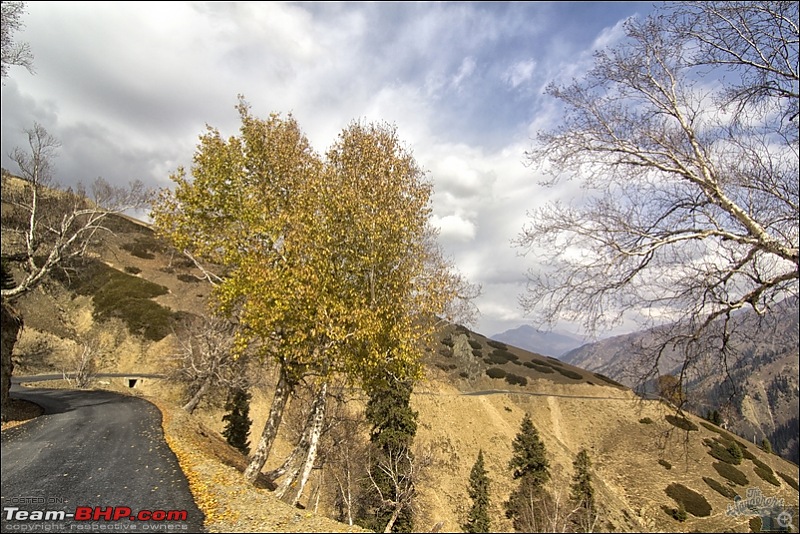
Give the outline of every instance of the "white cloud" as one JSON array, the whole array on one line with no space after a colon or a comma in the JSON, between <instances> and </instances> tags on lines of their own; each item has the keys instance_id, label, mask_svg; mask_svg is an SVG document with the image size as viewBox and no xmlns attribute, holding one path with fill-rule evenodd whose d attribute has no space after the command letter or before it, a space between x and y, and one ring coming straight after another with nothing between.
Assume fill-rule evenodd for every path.
<instances>
[{"instance_id":1,"label":"white cloud","mask_svg":"<svg viewBox=\"0 0 800 534\"><path fill-rule=\"evenodd\" d=\"M462 62L456 74L451 81L451 86L456 89L460 89L462 82L473 74L476 68L476 61L471 57L466 57Z\"/></svg>"},{"instance_id":2,"label":"white cloud","mask_svg":"<svg viewBox=\"0 0 800 534\"><path fill-rule=\"evenodd\" d=\"M610 27L604 29L593 42L592 49L601 49L612 46L624 40L625 36L625 25L627 18L617 22L617 23Z\"/></svg>"},{"instance_id":3,"label":"white cloud","mask_svg":"<svg viewBox=\"0 0 800 534\"><path fill-rule=\"evenodd\" d=\"M440 230L440 237L447 240L464 241L470 241L475 238L476 228L474 223L458 215L451 215L440 217L434 214L431 221L432 225Z\"/></svg>"},{"instance_id":4,"label":"white cloud","mask_svg":"<svg viewBox=\"0 0 800 534\"><path fill-rule=\"evenodd\" d=\"M617 39L620 20L641 6L629 7L625 3L585 4L578 18L570 3L346 3L220 2L204 3L30 2L19 39L31 44L36 76L15 67L2 86L2 166L11 168L7 155L14 146L25 146L21 131L38 121L64 143L55 165L61 178L90 180L97 176L123 182L138 177L151 185L168 186L168 174L180 165L190 165L197 138L208 124L231 136L239 130L236 96L243 93L257 116L292 112L318 152L323 152L350 121L362 119L392 122L434 184L433 223L441 229L441 243L463 273L485 288L479 303L484 315L477 327L490 333L514 326L503 321L523 321L516 304L530 259L520 258L509 242L522 228L527 210L568 190L541 190L533 170L523 166L523 154L535 129L558 123L557 108L542 101L541 88L555 75L583 68L592 48Z\"/></svg>"},{"instance_id":5,"label":"white cloud","mask_svg":"<svg viewBox=\"0 0 800 534\"><path fill-rule=\"evenodd\" d=\"M471 157L467 154L461 153L456 150L432 161L431 170L436 181L436 187L438 191L450 194L455 198L469 198L480 194L481 190L488 185L485 177L476 168L476 164L481 164L482 160ZM440 146L438 152L447 151L448 147Z\"/></svg>"},{"instance_id":6,"label":"white cloud","mask_svg":"<svg viewBox=\"0 0 800 534\"><path fill-rule=\"evenodd\" d=\"M516 88L522 84L530 81L536 67L536 61L532 59L521 61L510 66L503 75L503 79L511 88Z\"/></svg>"}]
</instances>

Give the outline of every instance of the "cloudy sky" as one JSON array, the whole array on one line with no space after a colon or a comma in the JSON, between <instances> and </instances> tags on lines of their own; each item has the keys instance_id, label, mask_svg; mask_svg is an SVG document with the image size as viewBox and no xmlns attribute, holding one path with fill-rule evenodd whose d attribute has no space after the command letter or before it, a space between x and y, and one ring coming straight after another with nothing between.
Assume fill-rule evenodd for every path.
<instances>
[{"instance_id":1,"label":"cloudy sky","mask_svg":"<svg viewBox=\"0 0 800 534\"><path fill-rule=\"evenodd\" d=\"M355 119L391 122L435 185L433 224L440 228L441 244L464 275L483 287L476 330L488 336L528 322L517 301L525 286L525 270L535 265L535 258L521 256L511 243L526 222L526 211L569 192L541 188L533 170L525 165L524 154L537 130L558 124L556 104L542 93L547 83L578 76L590 65L592 52L621 38L623 20L651 12L650 2L435 2L318 3L242 2L30 2L15 40L29 43L34 57L34 74L13 66L2 87L2 167L16 171L7 154L15 147L28 146L23 131L38 122L63 143L55 162L59 181L69 185L100 177L123 183L139 178L151 187L170 187L169 174L180 165L189 165L199 135L207 123L229 136L238 131L237 94L243 94L257 116L291 112L319 152L325 151L342 129Z\"/></svg>"}]
</instances>

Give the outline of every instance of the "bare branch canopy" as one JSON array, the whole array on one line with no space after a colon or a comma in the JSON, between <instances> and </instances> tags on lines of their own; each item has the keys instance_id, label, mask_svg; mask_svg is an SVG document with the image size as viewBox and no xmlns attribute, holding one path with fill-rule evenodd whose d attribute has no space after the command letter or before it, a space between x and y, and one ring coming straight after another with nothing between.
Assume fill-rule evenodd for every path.
<instances>
[{"instance_id":1,"label":"bare branch canopy","mask_svg":"<svg viewBox=\"0 0 800 534\"><path fill-rule=\"evenodd\" d=\"M21 180L3 174L3 203L9 207L3 209L3 258L21 263L24 275L10 287L2 289L2 299L14 299L36 287L54 268L73 258L82 255L97 232L105 230L104 221L109 214L117 214L149 206L151 194L141 181L133 181L126 187L113 185L101 178L95 179L88 193L79 186L77 191L61 189L53 178L53 161L61 143L41 125L36 124L26 132L29 142L29 151L16 147L9 156L18 166Z\"/></svg>"},{"instance_id":2,"label":"bare branch canopy","mask_svg":"<svg viewBox=\"0 0 800 534\"><path fill-rule=\"evenodd\" d=\"M522 305L542 324L554 324L560 320L580 322L588 332L598 332L622 323L630 310L644 314L643 327L674 321L691 326L687 339L698 339L716 319L727 321L736 310L751 309L760 314L798 291L798 3L792 2L669 2L645 20L628 19L624 42L595 54L594 66L581 78L564 85L551 83L546 91L564 107L560 126L540 133L526 157L547 177L544 186L576 180L582 187L572 202L552 203L530 212L530 220L515 242L541 263L530 270L528 291L521 297Z\"/></svg>"}]
</instances>

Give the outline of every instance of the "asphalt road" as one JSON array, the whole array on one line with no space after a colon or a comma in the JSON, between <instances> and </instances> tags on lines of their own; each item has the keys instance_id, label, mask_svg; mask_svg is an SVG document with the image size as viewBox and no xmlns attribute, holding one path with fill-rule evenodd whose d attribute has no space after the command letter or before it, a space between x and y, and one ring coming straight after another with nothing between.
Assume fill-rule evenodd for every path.
<instances>
[{"instance_id":1,"label":"asphalt road","mask_svg":"<svg viewBox=\"0 0 800 534\"><path fill-rule=\"evenodd\" d=\"M64 378L64 374L41 374L39 375L31 375L20 377L12 376L11 380L12 384L31 383L44 381L59 380ZM166 376L162 374L112 373L97 373L92 376L95 378L120 377L131 378L157 378L162 379ZM24 390L16 390L20 392Z\"/></svg>"},{"instance_id":2,"label":"asphalt road","mask_svg":"<svg viewBox=\"0 0 800 534\"><path fill-rule=\"evenodd\" d=\"M12 397L33 401L45 409L45 416L2 432L1 463L2 480L0 532L203 532L203 515L194 502L185 477L173 453L164 440L159 409L145 400L104 391L25 389L13 385Z\"/></svg>"}]
</instances>

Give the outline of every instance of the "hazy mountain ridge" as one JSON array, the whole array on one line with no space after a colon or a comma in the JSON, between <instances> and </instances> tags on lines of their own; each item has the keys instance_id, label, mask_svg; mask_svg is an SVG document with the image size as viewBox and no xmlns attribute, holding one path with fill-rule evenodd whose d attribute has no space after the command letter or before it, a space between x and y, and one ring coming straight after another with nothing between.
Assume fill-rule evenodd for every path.
<instances>
[{"instance_id":1,"label":"hazy mountain ridge","mask_svg":"<svg viewBox=\"0 0 800 534\"><path fill-rule=\"evenodd\" d=\"M585 342L581 338L564 333L541 331L529 325L522 325L515 328L509 329L497 334L490 336L491 339L503 342L516 347L547 356L559 357L563 354L580 346Z\"/></svg>"}]
</instances>

